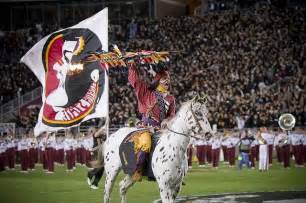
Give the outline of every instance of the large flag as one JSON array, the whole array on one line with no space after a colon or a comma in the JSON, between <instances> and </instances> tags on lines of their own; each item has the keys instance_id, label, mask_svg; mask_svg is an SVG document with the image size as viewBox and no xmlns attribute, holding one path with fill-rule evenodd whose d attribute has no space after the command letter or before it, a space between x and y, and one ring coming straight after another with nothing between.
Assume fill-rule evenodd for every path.
<instances>
[{"instance_id":1,"label":"large flag","mask_svg":"<svg viewBox=\"0 0 306 203\"><path fill-rule=\"evenodd\" d=\"M43 104L39 114L38 120L34 130L36 136L45 131L53 131L67 128L78 125L82 122L92 118L108 116L108 77L107 72L98 61L86 63L81 62L92 52L108 51L108 10L106 8L93 16L71 27L57 31L45 37L36 44L22 57L21 62L25 63L33 72L42 84L43 89L42 100Z\"/></svg>"}]
</instances>

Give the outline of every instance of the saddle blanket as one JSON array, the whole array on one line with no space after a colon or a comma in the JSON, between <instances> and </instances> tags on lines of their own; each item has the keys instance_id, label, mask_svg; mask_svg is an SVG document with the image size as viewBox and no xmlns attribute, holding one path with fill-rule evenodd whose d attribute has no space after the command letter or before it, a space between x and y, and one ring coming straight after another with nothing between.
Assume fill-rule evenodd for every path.
<instances>
[{"instance_id":1,"label":"saddle blanket","mask_svg":"<svg viewBox=\"0 0 306 203\"><path fill-rule=\"evenodd\" d=\"M133 175L136 168L136 160L137 162L136 153L138 152L135 152L134 147L133 136L135 136L144 131L146 131L146 129L141 129L132 132L127 135L120 145L119 149L120 159L122 164L122 168L125 174L127 174L131 176ZM153 179L155 178L152 169L151 162L153 153L156 146L160 137L160 133L158 132L154 132L151 137L152 139L152 143L151 150L148 157L144 164L143 171L143 176L147 176L148 178Z\"/></svg>"}]
</instances>

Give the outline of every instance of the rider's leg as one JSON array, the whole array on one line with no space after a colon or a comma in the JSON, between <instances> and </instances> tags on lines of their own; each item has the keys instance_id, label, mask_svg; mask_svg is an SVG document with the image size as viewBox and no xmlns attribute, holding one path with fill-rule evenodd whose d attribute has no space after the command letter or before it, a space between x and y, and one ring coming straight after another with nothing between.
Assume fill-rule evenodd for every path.
<instances>
[{"instance_id":1,"label":"rider's leg","mask_svg":"<svg viewBox=\"0 0 306 203\"><path fill-rule=\"evenodd\" d=\"M137 139L134 140L135 150L135 151L137 151L136 159L137 157L136 168L134 174L132 178L135 181L140 181L142 176L142 174L143 166L147 158L151 148L151 133L147 131L144 132L142 132L139 136L138 134Z\"/></svg>"},{"instance_id":2,"label":"rider's leg","mask_svg":"<svg viewBox=\"0 0 306 203\"><path fill-rule=\"evenodd\" d=\"M101 168L96 168L95 174L94 177L95 177L93 183L92 181L92 185L98 186L98 184L102 176L104 171L104 167L99 167Z\"/></svg>"}]
</instances>

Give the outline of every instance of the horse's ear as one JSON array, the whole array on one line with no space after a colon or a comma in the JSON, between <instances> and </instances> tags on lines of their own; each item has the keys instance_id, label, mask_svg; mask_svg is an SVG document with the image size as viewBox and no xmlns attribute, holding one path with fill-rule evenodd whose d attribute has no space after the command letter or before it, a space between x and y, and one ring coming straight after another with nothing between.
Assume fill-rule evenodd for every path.
<instances>
[{"instance_id":1,"label":"horse's ear","mask_svg":"<svg viewBox=\"0 0 306 203\"><path fill-rule=\"evenodd\" d=\"M193 102L198 102L202 104L205 104L207 101L207 95L203 93L204 94L199 94L199 93L193 98Z\"/></svg>"}]
</instances>

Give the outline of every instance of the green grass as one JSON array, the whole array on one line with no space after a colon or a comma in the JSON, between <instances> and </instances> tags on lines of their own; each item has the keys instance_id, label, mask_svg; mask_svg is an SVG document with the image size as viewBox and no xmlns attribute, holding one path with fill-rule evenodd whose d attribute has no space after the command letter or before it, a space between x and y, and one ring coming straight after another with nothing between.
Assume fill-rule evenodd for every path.
<instances>
[{"instance_id":1,"label":"green grass","mask_svg":"<svg viewBox=\"0 0 306 203\"><path fill-rule=\"evenodd\" d=\"M6 171L0 173L0 202L15 203L101 203L103 196L103 189L104 177L101 182L99 190L90 190L85 180L86 173L87 169L79 166L76 171L67 174L64 167L57 167L54 174L44 174L39 166L35 171L28 174L23 174L18 171ZM235 168L229 168L224 164L217 170L209 168L199 168L195 167L189 171L187 177L185 178L186 186L183 186L180 196L206 195L211 194L267 191L294 190L306 190L306 168L298 168L284 169L275 163L268 172L260 172L257 170L244 169L240 171ZM137 203L151 202L159 198L157 183L154 182L142 181L131 188L128 193L128 202ZM124 175L120 174L116 182L112 195L112 202L119 202L118 182Z\"/></svg>"}]
</instances>

